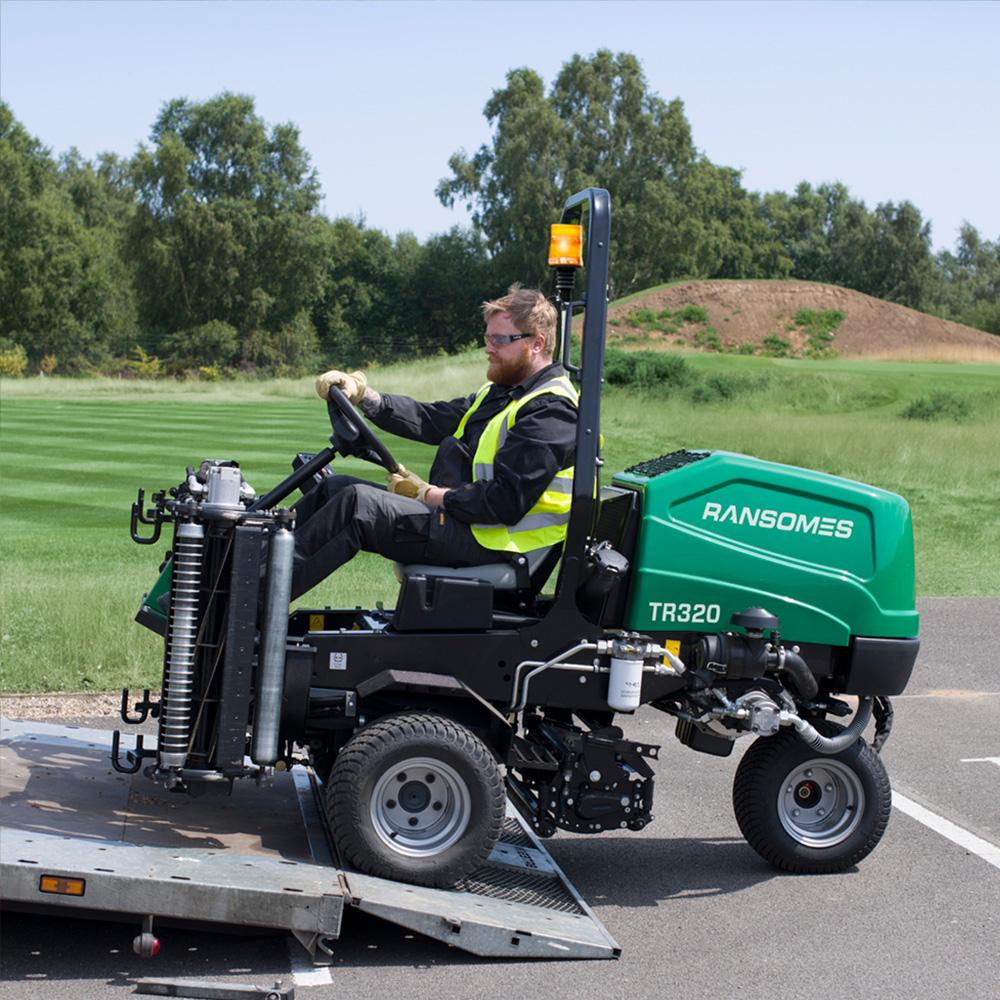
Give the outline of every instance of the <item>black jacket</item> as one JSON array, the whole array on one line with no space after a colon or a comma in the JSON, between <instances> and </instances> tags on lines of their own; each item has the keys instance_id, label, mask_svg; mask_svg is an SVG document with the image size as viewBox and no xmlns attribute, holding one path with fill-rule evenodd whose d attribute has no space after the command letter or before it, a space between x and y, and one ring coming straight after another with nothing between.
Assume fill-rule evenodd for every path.
<instances>
[{"instance_id":1,"label":"black jacket","mask_svg":"<svg viewBox=\"0 0 1000 1000\"><path fill-rule=\"evenodd\" d=\"M565 372L557 362L541 370L517 387L493 385L479 408L471 415L460 440L453 437L460 421L476 396L425 404L403 395L382 394L380 403L363 405L364 412L380 429L409 439L439 446L428 477L432 485L450 487L442 506L456 519L465 523L514 524L534 505L558 471L572 464L576 436L577 410L569 400L548 392L526 403L518 413L517 420L494 459L494 479L472 482L472 459L485 426L500 410L538 385Z\"/></svg>"}]
</instances>

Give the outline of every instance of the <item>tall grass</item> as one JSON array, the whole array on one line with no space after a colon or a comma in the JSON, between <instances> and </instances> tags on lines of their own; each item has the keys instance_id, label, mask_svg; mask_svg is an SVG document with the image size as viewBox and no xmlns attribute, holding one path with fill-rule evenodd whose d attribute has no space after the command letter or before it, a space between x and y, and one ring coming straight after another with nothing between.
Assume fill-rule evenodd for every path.
<instances>
[{"instance_id":1,"label":"tall grass","mask_svg":"<svg viewBox=\"0 0 1000 1000\"><path fill-rule=\"evenodd\" d=\"M131 620L169 541L138 547L128 537L129 508L139 485L152 490L180 482L186 466L207 457L237 458L251 484L263 492L287 473L294 452L325 447L330 427L309 380L243 383L185 384L35 379L0 385L0 690L102 689L159 682L161 642ZM772 360L726 356L694 356L686 377L644 387L607 386L603 404L606 469L615 470L678 448L719 448L817 469L891 489L907 498L913 508L918 550L918 591L926 595L1000 595L1000 370L996 366ZM369 372L376 387L431 399L464 396L484 378L482 352ZM352 606L394 601L396 584L386 561L363 554L321 584L303 603ZM923 421L902 416L909 404L943 391L968 403L968 419ZM405 465L426 472L432 452L427 447L389 438L389 447ZM343 460L339 470L380 480L381 471L357 460Z\"/></svg>"}]
</instances>

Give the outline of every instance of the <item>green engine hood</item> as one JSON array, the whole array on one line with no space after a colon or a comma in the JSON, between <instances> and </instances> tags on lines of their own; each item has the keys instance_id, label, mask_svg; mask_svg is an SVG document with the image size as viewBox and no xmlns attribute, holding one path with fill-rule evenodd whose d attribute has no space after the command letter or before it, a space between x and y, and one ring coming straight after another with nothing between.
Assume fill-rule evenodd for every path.
<instances>
[{"instance_id":1,"label":"green engine hood","mask_svg":"<svg viewBox=\"0 0 1000 1000\"><path fill-rule=\"evenodd\" d=\"M780 618L782 635L791 640L844 646L852 636L912 637L917 635L912 522L908 505L898 494L830 475L720 451L678 453L638 465L614 477L614 484L641 492L641 515L626 622L627 628L642 631L716 631L728 627L731 614L751 606L763 606Z\"/></svg>"}]
</instances>

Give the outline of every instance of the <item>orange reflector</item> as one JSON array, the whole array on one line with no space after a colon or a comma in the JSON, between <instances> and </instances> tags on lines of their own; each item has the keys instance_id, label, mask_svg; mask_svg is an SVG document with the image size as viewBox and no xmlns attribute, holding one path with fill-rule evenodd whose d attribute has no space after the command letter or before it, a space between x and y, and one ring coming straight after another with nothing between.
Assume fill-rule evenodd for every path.
<instances>
[{"instance_id":1,"label":"orange reflector","mask_svg":"<svg viewBox=\"0 0 1000 1000\"><path fill-rule=\"evenodd\" d=\"M73 896L83 896L85 892L85 879L46 875L42 875L39 884L40 891L44 893L59 894Z\"/></svg>"},{"instance_id":2,"label":"orange reflector","mask_svg":"<svg viewBox=\"0 0 1000 1000\"><path fill-rule=\"evenodd\" d=\"M550 228L550 243L548 265L556 267L583 267L583 226L576 224L552 224Z\"/></svg>"}]
</instances>

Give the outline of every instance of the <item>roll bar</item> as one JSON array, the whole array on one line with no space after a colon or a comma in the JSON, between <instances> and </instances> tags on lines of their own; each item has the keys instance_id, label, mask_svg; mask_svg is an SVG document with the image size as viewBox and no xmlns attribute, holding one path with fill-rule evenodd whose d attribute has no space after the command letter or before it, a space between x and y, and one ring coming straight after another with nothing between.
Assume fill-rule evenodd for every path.
<instances>
[{"instance_id":1,"label":"roll bar","mask_svg":"<svg viewBox=\"0 0 1000 1000\"><path fill-rule=\"evenodd\" d=\"M579 300L572 299L572 290L557 272L556 281L557 304L561 337L561 361L576 377L580 388L572 504L556 600L557 605L572 604L585 567L586 548L593 528L597 505L598 470L600 465L600 409L603 374L608 297L610 227L610 195L604 188L588 188L571 196L564 204L561 222L579 222L586 211L585 290ZM585 307L580 368L570 364L572 313L575 306Z\"/></svg>"}]
</instances>

